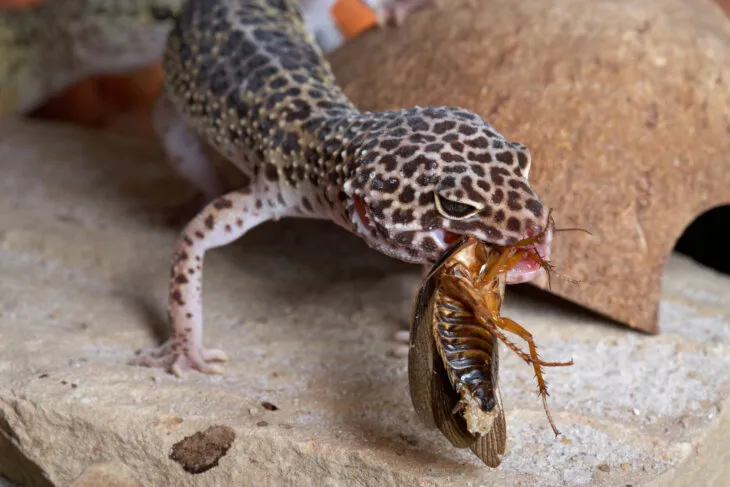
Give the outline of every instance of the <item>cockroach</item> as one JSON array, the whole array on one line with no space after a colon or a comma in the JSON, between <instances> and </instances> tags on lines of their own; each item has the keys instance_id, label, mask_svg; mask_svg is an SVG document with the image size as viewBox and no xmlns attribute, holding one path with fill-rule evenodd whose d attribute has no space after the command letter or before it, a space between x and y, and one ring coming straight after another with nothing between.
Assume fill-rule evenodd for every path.
<instances>
[{"instance_id":1,"label":"cockroach","mask_svg":"<svg viewBox=\"0 0 730 487\"><path fill-rule=\"evenodd\" d=\"M447 250L434 265L422 284L414 304L411 322L408 361L409 385L412 403L419 417L431 427L437 427L456 448L470 448L488 467L498 467L506 446L506 424L499 386L499 365L498 340L533 366L546 415L554 433L558 435L547 404L547 389L541 367L568 366L574 362L546 362L539 359L532 335L516 322L501 315L507 272L525 258L530 259L547 269L551 267L529 246L539 239L539 235L506 247L489 246L473 237L463 238ZM515 334L527 342L530 353L525 353L506 336L505 331Z\"/></svg>"}]
</instances>

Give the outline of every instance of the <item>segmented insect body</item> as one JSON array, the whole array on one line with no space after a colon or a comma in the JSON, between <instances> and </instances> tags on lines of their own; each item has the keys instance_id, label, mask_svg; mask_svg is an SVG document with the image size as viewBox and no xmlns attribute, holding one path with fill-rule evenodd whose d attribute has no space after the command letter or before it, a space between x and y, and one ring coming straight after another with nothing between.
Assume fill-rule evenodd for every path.
<instances>
[{"instance_id":1,"label":"segmented insect body","mask_svg":"<svg viewBox=\"0 0 730 487\"><path fill-rule=\"evenodd\" d=\"M506 447L506 425L499 387L498 339L534 367L548 418L556 434L545 400L547 393L541 367L571 365L573 361L553 363L540 361L530 333L513 321L500 315L505 289L507 271L521 260L529 256L526 247L490 247L472 237L462 240L444 253L423 283L415 302L411 324L409 362L409 383L412 401L418 415L429 425L437 427L456 448L469 448L489 467L499 466ZM528 342L530 353L525 353L507 338L502 330L517 334Z\"/></svg>"}]
</instances>

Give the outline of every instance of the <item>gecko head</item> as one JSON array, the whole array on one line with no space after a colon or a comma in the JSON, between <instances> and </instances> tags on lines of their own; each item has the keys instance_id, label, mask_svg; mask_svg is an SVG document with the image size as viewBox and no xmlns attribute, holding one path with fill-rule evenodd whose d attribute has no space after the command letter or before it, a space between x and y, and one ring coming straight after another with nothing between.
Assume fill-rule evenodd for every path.
<instances>
[{"instance_id":1,"label":"gecko head","mask_svg":"<svg viewBox=\"0 0 730 487\"><path fill-rule=\"evenodd\" d=\"M417 108L388 114L390 119L380 127L374 126L362 141L351 177L345 184L352 227L371 247L400 260L416 263L432 263L453 243L466 234L493 245L513 245L529 237L540 236L527 249L549 261L552 227L547 210L528 182L531 159L529 151L523 144L508 141L478 115L462 109L446 107ZM545 272L534 260L526 258L508 272L507 283L527 282Z\"/></svg>"},{"instance_id":2,"label":"gecko head","mask_svg":"<svg viewBox=\"0 0 730 487\"><path fill-rule=\"evenodd\" d=\"M88 10L63 28L71 32L75 42L73 53L78 65L93 73L117 73L124 69L136 69L160 62L168 36L185 0L89 0Z\"/></svg>"}]
</instances>

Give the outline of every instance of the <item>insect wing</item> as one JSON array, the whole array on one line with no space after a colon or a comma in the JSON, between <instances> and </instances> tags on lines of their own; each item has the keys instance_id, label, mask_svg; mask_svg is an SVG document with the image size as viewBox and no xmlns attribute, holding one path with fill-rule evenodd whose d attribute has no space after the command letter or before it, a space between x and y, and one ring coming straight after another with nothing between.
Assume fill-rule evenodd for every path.
<instances>
[{"instance_id":1,"label":"insect wing","mask_svg":"<svg viewBox=\"0 0 730 487\"><path fill-rule=\"evenodd\" d=\"M459 396L452 388L440 357L437 353L433 339L433 313L435 305L437 278L433 276L424 282L416 298L411 322L409 355L408 360L409 388L413 405L419 418L431 427L437 427L456 448L466 448L473 444L476 438L468 432L464 418L452 412L459 401Z\"/></svg>"},{"instance_id":2,"label":"insect wing","mask_svg":"<svg viewBox=\"0 0 730 487\"><path fill-rule=\"evenodd\" d=\"M501 456L505 453L506 445L506 423L499 386L495 386L495 394L497 402L492 414L496 414L492 427L488 433L477 438L477 441L470 446L471 451L485 463L489 467L495 468L501 464Z\"/></svg>"}]
</instances>

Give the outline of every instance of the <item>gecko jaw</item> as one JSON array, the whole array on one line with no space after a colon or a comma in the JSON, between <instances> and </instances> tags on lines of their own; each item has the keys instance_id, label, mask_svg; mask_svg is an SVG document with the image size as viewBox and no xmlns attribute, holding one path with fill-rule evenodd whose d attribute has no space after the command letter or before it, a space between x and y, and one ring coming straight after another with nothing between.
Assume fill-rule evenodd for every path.
<instances>
[{"instance_id":1,"label":"gecko jaw","mask_svg":"<svg viewBox=\"0 0 730 487\"><path fill-rule=\"evenodd\" d=\"M538 262L528 257L526 257L521 260L511 269L507 273L507 284L517 284L529 282L535 280L547 272ZM539 256L542 261L548 262L550 258L550 243L552 239L552 232L551 230L546 233L545 241L528 246L519 248L526 251L530 254ZM440 245L442 249L446 249L461 238L461 236L452 232L440 229L429 232L436 242Z\"/></svg>"},{"instance_id":2,"label":"gecko jaw","mask_svg":"<svg viewBox=\"0 0 730 487\"><path fill-rule=\"evenodd\" d=\"M544 267L534 260L526 257L521 260L511 269L507 273L507 284L517 284L529 282L534 280L546 273ZM525 248L529 253L538 255L545 262L549 261L550 253L550 246L544 243L543 243Z\"/></svg>"}]
</instances>

